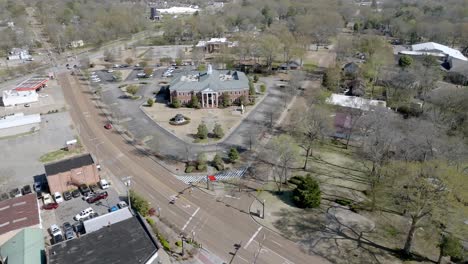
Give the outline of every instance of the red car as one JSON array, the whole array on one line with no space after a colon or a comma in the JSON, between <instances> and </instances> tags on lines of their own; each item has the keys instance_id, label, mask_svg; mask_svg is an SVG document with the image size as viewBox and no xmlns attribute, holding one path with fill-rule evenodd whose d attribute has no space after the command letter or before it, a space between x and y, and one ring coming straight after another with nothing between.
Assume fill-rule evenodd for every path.
<instances>
[{"instance_id":1,"label":"red car","mask_svg":"<svg viewBox=\"0 0 468 264\"><path fill-rule=\"evenodd\" d=\"M89 203L94 203L100 200L105 199L108 197L108 193L106 192L103 192L99 193L93 196L89 197L86 201Z\"/></svg>"},{"instance_id":2,"label":"red car","mask_svg":"<svg viewBox=\"0 0 468 264\"><path fill-rule=\"evenodd\" d=\"M50 210L57 209L59 205L57 204L59 203L49 203L44 205L43 205L42 209L46 210Z\"/></svg>"},{"instance_id":3,"label":"red car","mask_svg":"<svg viewBox=\"0 0 468 264\"><path fill-rule=\"evenodd\" d=\"M111 123L107 123L104 127L104 128L109 130L112 129L112 124Z\"/></svg>"}]
</instances>

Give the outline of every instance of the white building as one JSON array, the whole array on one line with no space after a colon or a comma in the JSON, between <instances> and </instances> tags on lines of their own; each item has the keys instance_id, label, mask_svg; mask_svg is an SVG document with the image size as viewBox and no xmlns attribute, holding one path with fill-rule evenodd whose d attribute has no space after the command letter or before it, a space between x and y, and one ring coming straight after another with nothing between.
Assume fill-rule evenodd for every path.
<instances>
[{"instance_id":1,"label":"white building","mask_svg":"<svg viewBox=\"0 0 468 264\"><path fill-rule=\"evenodd\" d=\"M37 102L39 97L36 91L25 91L9 90L5 90L4 92L3 90L2 98L3 106L7 107L35 102Z\"/></svg>"},{"instance_id":2,"label":"white building","mask_svg":"<svg viewBox=\"0 0 468 264\"><path fill-rule=\"evenodd\" d=\"M84 45L84 41L82 40L77 40L75 41L71 41L70 43L70 47L73 48L83 47Z\"/></svg>"},{"instance_id":3,"label":"white building","mask_svg":"<svg viewBox=\"0 0 468 264\"><path fill-rule=\"evenodd\" d=\"M7 60L31 60L32 58L32 56L30 55L28 50L24 49L17 48L13 48L9 53Z\"/></svg>"},{"instance_id":4,"label":"white building","mask_svg":"<svg viewBox=\"0 0 468 264\"><path fill-rule=\"evenodd\" d=\"M172 7L165 9L158 9L156 10L160 13L167 14L192 14L201 10L197 7L199 6L191 6L189 7Z\"/></svg>"},{"instance_id":5,"label":"white building","mask_svg":"<svg viewBox=\"0 0 468 264\"><path fill-rule=\"evenodd\" d=\"M0 137L4 137L19 134L37 130L40 128L41 117L40 114L25 115L22 113L16 113L6 116L0 117Z\"/></svg>"},{"instance_id":6,"label":"white building","mask_svg":"<svg viewBox=\"0 0 468 264\"><path fill-rule=\"evenodd\" d=\"M330 98L327 99L327 103L344 107L346 107L358 109L365 111L369 110L373 107L386 107L386 101L376 100L367 99L363 98L354 96L349 96L338 94L332 94Z\"/></svg>"},{"instance_id":7,"label":"white building","mask_svg":"<svg viewBox=\"0 0 468 264\"><path fill-rule=\"evenodd\" d=\"M427 42L425 43L415 44L411 46L411 50L403 50L398 53L415 56L423 56L428 55L442 58L446 58L448 60L452 59L456 59L464 61L468 61L468 59L458 50L451 48L447 46L432 42Z\"/></svg>"}]
</instances>

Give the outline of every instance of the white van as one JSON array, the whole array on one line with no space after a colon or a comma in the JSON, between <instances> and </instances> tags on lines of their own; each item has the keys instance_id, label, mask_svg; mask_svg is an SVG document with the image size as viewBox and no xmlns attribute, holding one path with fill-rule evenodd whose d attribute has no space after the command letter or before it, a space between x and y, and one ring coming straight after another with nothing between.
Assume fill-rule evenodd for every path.
<instances>
[{"instance_id":1,"label":"white van","mask_svg":"<svg viewBox=\"0 0 468 264\"><path fill-rule=\"evenodd\" d=\"M107 180L103 179L101 179L99 183L102 189L104 190L109 188L110 186L110 185Z\"/></svg>"}]
</instances>

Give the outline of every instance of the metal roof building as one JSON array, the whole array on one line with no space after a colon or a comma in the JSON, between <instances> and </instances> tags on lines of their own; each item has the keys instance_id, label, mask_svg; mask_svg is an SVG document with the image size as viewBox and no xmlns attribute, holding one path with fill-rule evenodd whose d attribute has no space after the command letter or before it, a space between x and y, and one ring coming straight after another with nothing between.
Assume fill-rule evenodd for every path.
<instances>
[{"instance_id":1,"label":"metal roof building","mask_svg":"<svg viewBox=\"0 0 468 264\"><path fill-rule=\"evenodd\" d=\"M248 89L248 79L246 75L242 72L238 71L225 71L211 70L210 64L206 73L195 72L183 73L175 78L170 85L170 90L179 92L182 91L191 91L198 92L209 88L210 90L222 92L226 91Z\"/></svg>"},{"instance_id":2,"label":"metal roof building","mask_svg":"<svg viewBox=\"0 0 468 264\"><path fill-rule=\"evenodd\" d=\"M44 245L43 230L38 228L25 228L18 233L13 237L8 240L7 242L0 246L0 257L8 260L4 263L13 264L42 264L46 263L44 251L45 247Z\"/></svg>"},{"instance_id":3,"label":"metal roof building","mask_svg":"<svg viewBox=\"0 0 468 264\"><path fill-rule=\"evenodd\" d=\"M432 42L427 42L425 43L415 44L411 46L412 52L407 52L403 51L400 53L404 54L413 55L424 55L439 56L444 55L450 58L453 58L465 61L468 61L468 58L467 58L459 51L455 49L451 48L447 46Z\"/></svg>"},{"instance_id":4,"label":"metal roof building","mask_svg":"<svg viewBox=\"0 0 468 264\"><path fill-rule=\"evenodd\" d=\"M95 231L99 230L104 227L126 220L133 217L132 213L131 213L129 208L128 207L112 212L84 221L84 227L87 233L95 232Z\"/></svg>"},{"instance_id":5,"label":"metal roof building","mask_svg":"<svg viewBox=\"0 0 468 264\"><path fill-rule=\"evenodd\" d=\"M31 78L26 80L17 85L14 89L14 90L19 91L36 91L46 86L46 82L48 81L48 78L40 77L33 77Z\"/></svg>"},{"instance_id":6,"label":"metal roof building","mask_svg":"<svg viewBox=\"0 0 468 264\"><path fill-rule=\"evenodd\" d=\"M41 122L41 118L40 114L23 115L25 114L23 113L14 113L16 114L0 117L0 129L5 129L9 128L22 126L27 125L40 123Z\"/></svg>"}]
</instances>

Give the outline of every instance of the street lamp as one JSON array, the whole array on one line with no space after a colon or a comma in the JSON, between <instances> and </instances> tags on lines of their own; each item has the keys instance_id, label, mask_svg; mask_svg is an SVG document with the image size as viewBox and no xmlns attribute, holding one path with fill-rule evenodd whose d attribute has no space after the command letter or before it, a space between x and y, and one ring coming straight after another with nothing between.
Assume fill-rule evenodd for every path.
<instances>
[{"instance_id":1,"label":"street lamp","mask_svg":"<svg viewBox=\"0 0 468 264\"><path fill-rule=\"evenodd\" d=\"M130 192L131 182L132 176L127 176L122 178L122 182L125 184L127 191L127 195L129 207L131 208L131 203Z\"/></svg>"}]
</instances>

